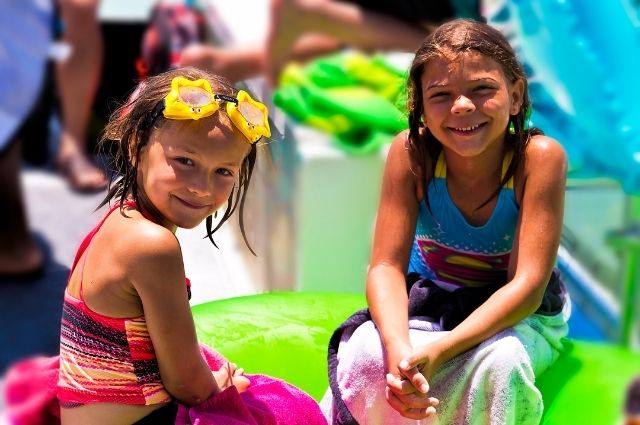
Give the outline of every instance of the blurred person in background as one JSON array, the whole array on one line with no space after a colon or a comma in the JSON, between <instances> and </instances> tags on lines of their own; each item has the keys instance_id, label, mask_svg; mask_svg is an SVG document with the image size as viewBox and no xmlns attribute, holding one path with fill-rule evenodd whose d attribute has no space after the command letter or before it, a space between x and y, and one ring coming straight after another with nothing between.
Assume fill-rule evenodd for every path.
<instances>
[{"instance_id":1,"label":"blurred person in background","mask_svg":"<svg viewBox=\"0 0 640 425\"><path fill-rule=\"evenodd\" d=\"M44 265L43 255L30 234L20 179L21 153L24 132L31 124L32 112L39 99L43 94L43 83L46 77L46 64L52 40L51 33L53 18L53 3L48 0L3 0L0 7L0 223L0 280L27 280L37 277L42 273Z\"/></svg>"},{"instance_id":2,"label":"blurred person in background","mask_svg":"<svg viewBox=\"0 0 640 425\"><path fill-rule=\"evenodd\" d=\"M263 44L229 48L198 44L187 47L182 53L181 64L204 68L226 77L235 82L266 74L271 85L275 85L279 74L288 60L307 60L348 46L366 51L376 50L414 52L426 35L439 24L455 17L479 18L479 2L475 0L458 0L446 1L400 0L393 2L377 0L373 1L357 0L271 0L271 15L266 39Z\"/></svg>"},{"instance_id":3,"label":"blurred person in background","mask_svg":"<svg viewBox=\"0 0 640 425\"><path fill-rule=\"evenodd\" d=\"M97 15L99 0L58 0L61 24L61 42L68 47L67 54L56 61L55 77L60 105L62 128L56 162L56 167L65 178L72 189L78 192L94 192L104 190L107 185L106 175L93 162L87 147L87 130L90 116L100 80L104 53L104 45Z\"/></svg>"},{"instance_id":4,"label":"blurred person in background","mask_svg":"<svg viewBox=\"0 0 640 425\"><path fill-rule=\"evenodd\" d=\"M631 382L626 391L626 395L624 407L624 420L623 425L640 425L640 375L637 375Z\"/></svg>"}]
</instances>

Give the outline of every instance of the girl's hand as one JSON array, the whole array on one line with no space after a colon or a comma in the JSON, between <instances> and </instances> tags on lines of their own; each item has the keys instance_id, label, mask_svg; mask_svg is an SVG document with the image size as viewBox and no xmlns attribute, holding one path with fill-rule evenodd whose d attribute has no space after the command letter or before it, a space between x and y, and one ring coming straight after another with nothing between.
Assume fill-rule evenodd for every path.
<instances>
[{"instance_id":1,"label":"girl's hand","mask_svg":"<svg viewBox=\"0 0 640 425\"><path fill-rule=\"evenodd\" d=\"M386 354L388 372L387 377L387 384L385 392L386 398L390 405L403 416L412 419L423 419L434 415L439 401L436 399L428 396L428 385L424 379L425 386L421 388L416 386L406 377L401 369L400 365L413 355L415 351L409 344L399 344L391 347L387 347Z\"/></svg>"},{"instance_id":2,"label":"girl's hand","mask_svg":"<svg viewBox=\"0 0 640 425\"><path fill-rule=\"evenodd\" d=\"M427 418L436 414L436 407L439 403L438 399L428 396L428 384L425 391L419 391L409 380L397 377L389 373L387 376L387 384L385 392L386 398L390 405L404 417L418 420Z\"/></svg>"},{"instance_id":3,"label":"girl's hand","mask_svg":"<svg viewBox=\"0 0 640 425\"><path fill-rule=\"evenodd\" d=\"M402 375L399 369L399 365L402 360L410 356L414 352L413 348L409 345L399 344L394 345L396 346L387 347L386 351L386 355L387 369L389 373L396 377L401 377Z\"/></svg>"},{"instance_id":4,"label":"girl's hand","mask_svg":"<svg viewBox=\"0 0 640 425\"><path fill-rule=\"evenodd\" d=\"M243 392L250 386L250 382L248 378L244 376L244 369L240 368L237 368L236 364L227 362L226 366L223 366L220 370L212 372L220 391L222 391L231 386L235 386L239 393Z\"/></svg>"},{"instance_id":5,"label":"girl's hand","mask_svg":"<svg viewBox=\"0 0 640 425\"><path fill-rule=\"evenodd\" d=\"M413 353L403 359L399 365L399 371L402 377L406 378L416 389L422 393L426 394L429 389L429 382L437 369L441 365L443 360L439 355L433 344L429 344L415 349Z\"/></svg>"}]
</instances>

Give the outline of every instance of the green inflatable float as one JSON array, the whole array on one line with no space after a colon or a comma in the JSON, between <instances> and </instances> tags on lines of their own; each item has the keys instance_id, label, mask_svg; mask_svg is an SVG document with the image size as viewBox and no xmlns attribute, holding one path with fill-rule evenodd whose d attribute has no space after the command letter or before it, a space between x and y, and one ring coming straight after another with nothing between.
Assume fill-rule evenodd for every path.
<instances>
[{"instance_id":1,"label":"green inflatable float","mask_svg":"<svg viewBox=\"0 0 640 425\"><path fill-rule=\"evenodd\" d=\"M316 128L330 135L335 145L349 154L365 154L376 152L380 147L389 142L395 134L407 128L405 84L406 76L383 55L368 56L358 52L350 51L319 58L304 65L292 64L285 68L273 96L274 104L286 112L289 117L305 125Z\"/></svg>"},{"instance_id":2,"label":"green inflatable float","mask_svg":"<svg viewBox=\"0 0 640 425\"><path fill-rule=\"evenodd\" d=\"M276 292L214 301L192 307L199 340L214 348L245 369L249 373L263 373L283 379L305 390L318 401L328 387L326 358L329 339L334 329L352 313L367 305L364 296L354 294L326 293ZM620 423L625 389L633 376L640 373L640 354L614 346L569 340L566 351L556 363L538 379L537 385L542 391L546 410L541 424L550 425L590 424L611 425Z\"/></svg>"}]
</instances>

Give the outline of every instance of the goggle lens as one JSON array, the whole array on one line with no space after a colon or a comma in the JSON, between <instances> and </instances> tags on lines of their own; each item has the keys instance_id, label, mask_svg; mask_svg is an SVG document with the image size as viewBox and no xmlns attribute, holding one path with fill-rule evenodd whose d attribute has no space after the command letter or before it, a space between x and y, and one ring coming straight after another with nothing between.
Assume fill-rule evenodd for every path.
<instances>
[{"instance_id":1,"label":"goggle lens","mask_svg":"<svg viewBox=\"0 0 640 425\"><path fill-rule=\"evenodd\" d=\"M179 88L179 93L178 97L179 101L190 107L201 107L209 104L212 102L212 98L210 94L200 87L195 87L183 86Z\"/></svg>"},{"instance_id":2,"label":"goggle lens","mask_svg":"<svg viewBox=\"0 0 640 425\"><path fill-rule=\"evenodd\" d=\"M239 102L238 107L239 111L248 123L254 126L264 126L264 113L258 108L250 103L246 102Z\"/></svg>"}]
</instances>

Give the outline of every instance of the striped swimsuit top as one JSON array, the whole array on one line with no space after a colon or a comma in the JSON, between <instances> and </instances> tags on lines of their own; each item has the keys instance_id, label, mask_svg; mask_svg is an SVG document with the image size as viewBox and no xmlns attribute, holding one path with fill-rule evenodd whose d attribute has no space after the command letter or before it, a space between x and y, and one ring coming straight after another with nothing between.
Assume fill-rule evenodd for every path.
<instances>
[{"instance_id":1,"label":"striped swimsuit top","mask_svg":"<svg viewBox=\"0 0 640 425\"><path fill-rule=\"evenodd\" d=\"M441 288L450 291L463 287L479 287L491 284L506 284L509 260L519 213L512 178L501 188L494 210L486 223L476 227L468 222L449 196L446 180L446 164L442 153L439 158L433 178L430 182L427 192L429 209L425 200L420 202L418 217L408 272L416 272L432 281ZM503 179L513 156L512 152L507 152L502 164L502 177Z\"/></svg>"},{"instance_id":2,"label":"striped swimsuit top","mask_svg":"<svg viewBox=\"0 0 640 425\"><path fill-rule=\"evenodd\" d=\"M98 402L138 405L151 405L169 402L172 398L163 386L155 353L144 316L125 318L113 318L102 315L91 310L83 300L82 273L86 256L81 265L80 299L74 297L65 290L61 328L60 353L60 362L58 384L58 398L62 407L71 407ZM72 271L95 235L109 215L120 206L115 206L85 238L79 248L72 267Z\"/></svg>"}]
</instances>

